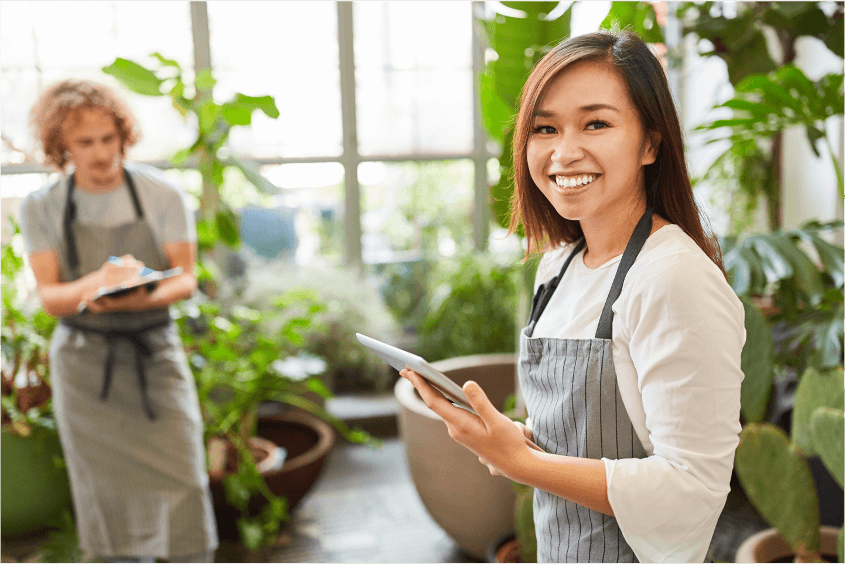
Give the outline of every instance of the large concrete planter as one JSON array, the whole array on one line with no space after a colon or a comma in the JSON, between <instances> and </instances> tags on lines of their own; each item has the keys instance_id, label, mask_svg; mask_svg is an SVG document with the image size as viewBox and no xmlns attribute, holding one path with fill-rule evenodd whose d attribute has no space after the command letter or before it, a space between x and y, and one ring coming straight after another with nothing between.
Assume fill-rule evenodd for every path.
<instances>
[{"instance_id":1,"label":"large concrete planter","mask_svg":"<svg viewBox=\"0 0 845 564\"><path fill-rule=\"evenodd\" d=\"M779 562L792 562L796 555L790 546L778 533L776 529L771 528L758 532L747 539L739 546L734 562L766 563ZM826 526L821 526L820 530L821 538L821 554L832 562L837 562L837 545L839 529L834 527Z\"/></svg>"},{"instance_id":2,"label":"large concrete planter","mask_svg":"<svg viewBox=\"0 0 845 564\"><path fill-rule=\"evenodd\" d=\"M407 459L411 475L420 498L431 516L467 554L479 560L485 560L487 547L514 530L515 492L510 481L502 476L491 476L486 466L480 464L476 456L450 438L441 418L428 409L411 384L406 379L400 379L395 386L395 394L400 404L399 431L405 445ZM432 363L435 367L461 385L468 380L474 380L480 385L497 408L502 409L506 398L515 391L515 356L510 354L459 357Z\"/></svg>"}]
</instances>

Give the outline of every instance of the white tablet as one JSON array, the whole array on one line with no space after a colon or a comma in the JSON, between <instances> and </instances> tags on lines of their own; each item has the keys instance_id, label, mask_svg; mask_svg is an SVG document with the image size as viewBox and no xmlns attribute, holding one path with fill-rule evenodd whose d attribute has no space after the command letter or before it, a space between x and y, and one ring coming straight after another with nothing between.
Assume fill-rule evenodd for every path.
<instances>
[{"instance_id":1,"label":"white tablet","mask_svg":"<svg viewBox=\"0 0 845 564\"><path fill-rule=\"evenodd\" d=\"M371 350L393 367L399 371L408 368L418 373L456 405L473 412L468 400L461 387L444 374L436 369L421 357L358 333L356 333L358 340L365 346Z\"/></svg>"}]
</instances>

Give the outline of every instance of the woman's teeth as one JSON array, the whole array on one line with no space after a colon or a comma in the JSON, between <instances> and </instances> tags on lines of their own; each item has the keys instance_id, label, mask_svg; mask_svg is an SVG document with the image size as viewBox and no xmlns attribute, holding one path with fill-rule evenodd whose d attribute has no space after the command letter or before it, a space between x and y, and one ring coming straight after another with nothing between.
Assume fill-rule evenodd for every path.
<instances>
[{"instance_id":1,"label":"woman's teeth","mask_svg":"<svg viewBox=\"0 0 845 564\"><path fill-rule=\"evenodd\" d=\"M556 176L555 181L558 186L565 188L580 186L588 184L594 180L595 176L589 175L591 176L573 177L568 178L561 176Z\"/></svg>"}]
</instances>

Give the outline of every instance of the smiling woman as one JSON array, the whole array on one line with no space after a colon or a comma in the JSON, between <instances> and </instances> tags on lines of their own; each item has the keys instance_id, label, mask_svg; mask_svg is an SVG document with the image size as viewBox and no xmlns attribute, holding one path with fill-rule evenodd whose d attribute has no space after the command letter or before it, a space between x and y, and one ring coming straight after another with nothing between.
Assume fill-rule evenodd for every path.
<instances>
[{"instance_id":1,"label":"smiling woman","mask_svg":"<svg viewBox=\"0 0 845 564\"><path fill-rule=\"evenodd\" d=\"M463 388L477 416L455 407L411 370L403 371L426 402L446 423L451 437L475 453L491 472L534 487L534 515L539 561L594 562L709 561L708 546L728 492L739 431L740 355L745 338L743 307L725 279L716 242L703 230L687 173L679 121L660 61L635 34L598 32L563 41L538 63L523 88L514 139L515 188L512 200L512 230L523 223L530 251L546 251L538 267L532 311L520 337L519 380L529 417L528 426L517 425L495 409L480 386L468 381ZM543 450L528 448L525 437Z\"/></svg>"}]
</instances>

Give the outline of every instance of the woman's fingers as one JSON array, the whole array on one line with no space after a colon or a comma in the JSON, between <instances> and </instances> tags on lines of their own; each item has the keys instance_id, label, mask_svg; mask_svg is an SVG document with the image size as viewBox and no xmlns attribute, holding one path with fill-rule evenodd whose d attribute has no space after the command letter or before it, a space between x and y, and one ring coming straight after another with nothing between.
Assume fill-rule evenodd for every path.
<instances>
[{"instance_id":1,"label":"woman's fingers","mask_svg":"<svg viewBox=\"0 0 845 564\"><path fill-rule=\"evenodd\" d=\"M487 467L490 472L490 474L495 476L499 475L503 475L498 469L482 457L479 457L479 462Z\"/></svg>"},{"instance_id":2,"label":"woman's fingers","mask_svg":"<svg viewBox=\"0 0 845 564\"><path fill-rule=\"evenodd\" d=\"M430 385L418 374L414 370L406 369L399 373L411 382L417 390L421 397L428 407L437 413L442 416L441 411L446 407L457 409L438 391Z\"/></svg>"}]
</instances>

